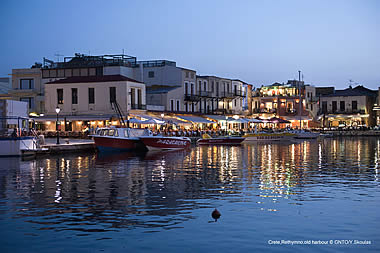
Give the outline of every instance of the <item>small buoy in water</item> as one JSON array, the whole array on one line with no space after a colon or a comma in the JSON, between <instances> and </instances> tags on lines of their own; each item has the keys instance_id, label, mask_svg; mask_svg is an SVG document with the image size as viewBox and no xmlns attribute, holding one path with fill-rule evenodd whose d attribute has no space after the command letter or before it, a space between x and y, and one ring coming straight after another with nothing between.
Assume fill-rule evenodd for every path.
<instances>
[{"instance_id":1,"label":"small buoy in water","mask_svg":"<svg viewBox=\"0 0 380 253\"><path fill-rule=\"evenodd\" d=\"M221 215L221 213L215 208L211 215L213 219L214 217L216 223L217 219L219 219Z\"/></svg>"}]
</instances>

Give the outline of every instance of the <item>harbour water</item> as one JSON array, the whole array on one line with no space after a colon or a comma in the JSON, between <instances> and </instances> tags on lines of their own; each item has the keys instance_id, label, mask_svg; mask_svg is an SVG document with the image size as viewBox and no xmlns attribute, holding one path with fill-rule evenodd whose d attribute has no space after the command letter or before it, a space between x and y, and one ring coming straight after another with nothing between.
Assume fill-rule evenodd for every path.
<instances>
[{"instance_id":1,"label":"harbour water","mask_svg":"<svg viewBox=\"0 0 380 253\"><path fill-rule=\"evenodd\" d=\"M24 162L18 158L0 158L0 252L264 252L337 252L380 251L380 174L380 139L364 137L347 138L327 139L286 143L269 143L235 146L193 146L190 150L182 151L139 154L93 154L57 155ZM216 207L222 216L215 222L210 215Z\"/></svg>"}]
</instances>

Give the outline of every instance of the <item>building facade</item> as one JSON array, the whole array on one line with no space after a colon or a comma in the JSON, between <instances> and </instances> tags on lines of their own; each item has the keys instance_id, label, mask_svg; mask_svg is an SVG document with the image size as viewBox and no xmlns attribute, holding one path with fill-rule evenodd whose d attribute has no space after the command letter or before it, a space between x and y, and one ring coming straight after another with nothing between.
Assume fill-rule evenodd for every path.
<instances>
[{"instance_id":1,"label":"building facade","mask_svg":"<svg viewBox=\"0 0 380 253\"><path fill-rule=\"evenodd\" d=\"M109 75L107 76L94 76L72 77L46 83L45 88L46 99L45 100L45 109L46 115L38 119L43 120L55 119L56 113L56 107L60 108L59 116L65 119L65 130L73 131L77 131L77 122L87 121L94 125L105 125L104 121L118 120L118 114L115 107L119 108L124 117L133 112L146 109L146 103L145 84L135 80L119 75Z\"/></svg>"},{"instance_id":2,"label":"building facade","mask_svg":"<svg viewBox=\"0 0 380 253\"><path fill-rule=\"evenodd\" d=\"M358 86L354 88L351 87L341 90L330 89L330 93L325 93L319 97L319 112L323 127L354 127L367 126L371 127L376 125L376 114L373 109L377 99L378 91L373 91L362 86Z\"/></svg>"},{"instance_id":3,"label":"building facade","mask_svg":"<svg viewBox=\"0 0 380 253\"><path fill-rule=\"evenodd\" d=\"M305 85L303 81L289 80L286 84L277 83L259 88L253 91L252 104L252 108L254 116L265 118L278 117L290 121L293 128L306 127L311 127L316 124L312 123L316 120L318 109L318 100L316 96L315 86Z\"/></svg>"}]
</instances>

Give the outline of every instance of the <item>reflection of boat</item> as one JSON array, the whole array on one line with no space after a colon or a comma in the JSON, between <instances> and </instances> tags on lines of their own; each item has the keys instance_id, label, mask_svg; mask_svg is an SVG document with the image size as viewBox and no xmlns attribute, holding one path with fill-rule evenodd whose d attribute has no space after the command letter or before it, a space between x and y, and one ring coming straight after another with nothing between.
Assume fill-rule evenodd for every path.
<instances>
[{"instance_id":1,"label":"reflection of boat","mask_svg":"<svg viewBox=\"0 0 380 253\"><path fill-rule=\"evenodd\" d=\"M186 137L175 137L155 136L139 136L140 139L148 149L149 150L173 150L182 149L190 147L191 143L191 142L190 138Z\"/></svg>"},{"instance_id":2,"label":"reflection of boat","mask_svg":"<svg viewBox=\"0 0 380 253\"><path fill-rule=\"evenodd\" d=\"M180 150L151 150L145 153L144 154L144 160L160 160L164 159L167 160L165 161L182 159L188 154L189 150L187 149L182 149Z\"/></svg>"},{"instance_id":3,"label":"reflection of boat","mask_svg":"<svg viewBox=\"0 0 380 253\"><path fill-rule=\"evenodd\" d=\"M209 135L208 134L204 134L201 140L200 138L197 142L197 144L202 145L237 145L244 141L245 138L243 137L238 137L226 136L213 138Z\"/></svg>"},{"instance_id":4,"label":"reflection of boat","mask_svg":"<svg viewBox=\"0 0 380 253\"><path fill-rule=\"evenodd\" d=\"M146 129L122 128L107 127L98 129L94 135L90 135L93 137L96 147L102 152L109 151L133 151L146 150L144 145L139 138L144 135L149 135L149 131Z\"/></svg>"},{"instance_id":5,"label":"reflection of boat","mask_svg":"<svg viewBox=\"0 0 380 253\"><path fill-rule=\"evenodd\" d=\"M37 150L37 141L35 137L31 136L23 136L19 137L1 137L0 140L0 156L20 156L35 155Z\"/></svg>"},{"instance_id":6,"label":"reflection of boat","mask_svg":"<svg viewBox=\"0 0 380 253\"><path fill-rule=\"evenodd\" d=\"M294 130L296 131L291 131L288 133L295 134L294 138L299 139L314 139L318 138L320 134L319 133L303 130Z\"/></svg>"},{"instance_id":7,"label":"reflection of boat","mask_svg":"<svg viewBox=\"0 0 380 253\"><path fill-rule=\"evenodd\" d=\"M248 142L267 141L290 141L295 135L296 134L285 132L280 132L276 133L276 132L271 133L263 132L257 132L259 133L255 133L245 134L243 137L245 138L244 142Z\"/></svg>"}]
</instances>

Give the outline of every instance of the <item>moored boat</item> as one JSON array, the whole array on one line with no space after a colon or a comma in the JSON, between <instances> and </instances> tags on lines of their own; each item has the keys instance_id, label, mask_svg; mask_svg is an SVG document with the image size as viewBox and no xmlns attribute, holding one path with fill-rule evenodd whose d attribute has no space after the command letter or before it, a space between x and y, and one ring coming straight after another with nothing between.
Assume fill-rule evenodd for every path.
<instances>
[{"instance_id":1,"label":"moored boat","mask_svg":"<svg viewBox=\"0 0 380 253\"><path fill-rule=\"evenodd\" d=\"M259 142L266 141L290 141L294 136L295 138L295 134L286 132L275 132L271 133L263 132L259 132L257 133L253 133L245 134L243 137L245 138L244 142L256 142L261 141Z\"/></svg>"},{"instance_id":2,"label":"moored boat","mask_svg":"<svg viewBox=\"0 0 380 253\"><path fill-rule=\"evenodd\" d=\"M320 135L319 133L315 132L308 131L302 130L293 130L295 131L291 131L288 133L295 134L294 138L297 139L315 139L319 137Z\"/></svg>"},{"instance_id":3,"label":"moored boat","mask_svg":"<svg viewBox=\"0 0 380 253\"><path fill-rule=\"evenodd\" d=\"M209 135L208 134L204 134L202 137L202 139L197 140L197 144L202 145L238 145L242 143L240 142L243 142L245 138L244 137L226 136L219 137L213 138Z\"/></svg>"},{"instance_id":4,"label":"moored boat","mask_svg":"<svg viewBox=\"0 0 380 253\"><path fill-rule=\"evenodd\" d=\"M191 142L190 138L186 137L169 137L161 136L157 135L159 136L140 136L139 138L144 144L148 150L173 150L184 149L190 147L191 143Z\"/></svg>"},{"instance_id":5,"label":"moored boat","mask_svg":"<svg viewBox=\"0 0 380 253\"><path fill-rule=\"evenodd\" d=\"M35 155L38 149L37 146L38 146L37 139L33 136L18 136L13 137L9 136L11 137L0 137L0 156L22 156Z\"/></svg>"},{"instance_id":6,"label":"moored boat","mask_svg":"<svg viewBox=\"0 0 380 253\"><path fill-rule=\"evenodd\" d=\"M143 151L147 149L142 142L139 137L144 135L147 136L149 135L149 130L145 129L123 128L107 127L98 129L94 135L91 135L93 138L96 146L100 152L127 151Z\"/></svg>"}]
</instances>

